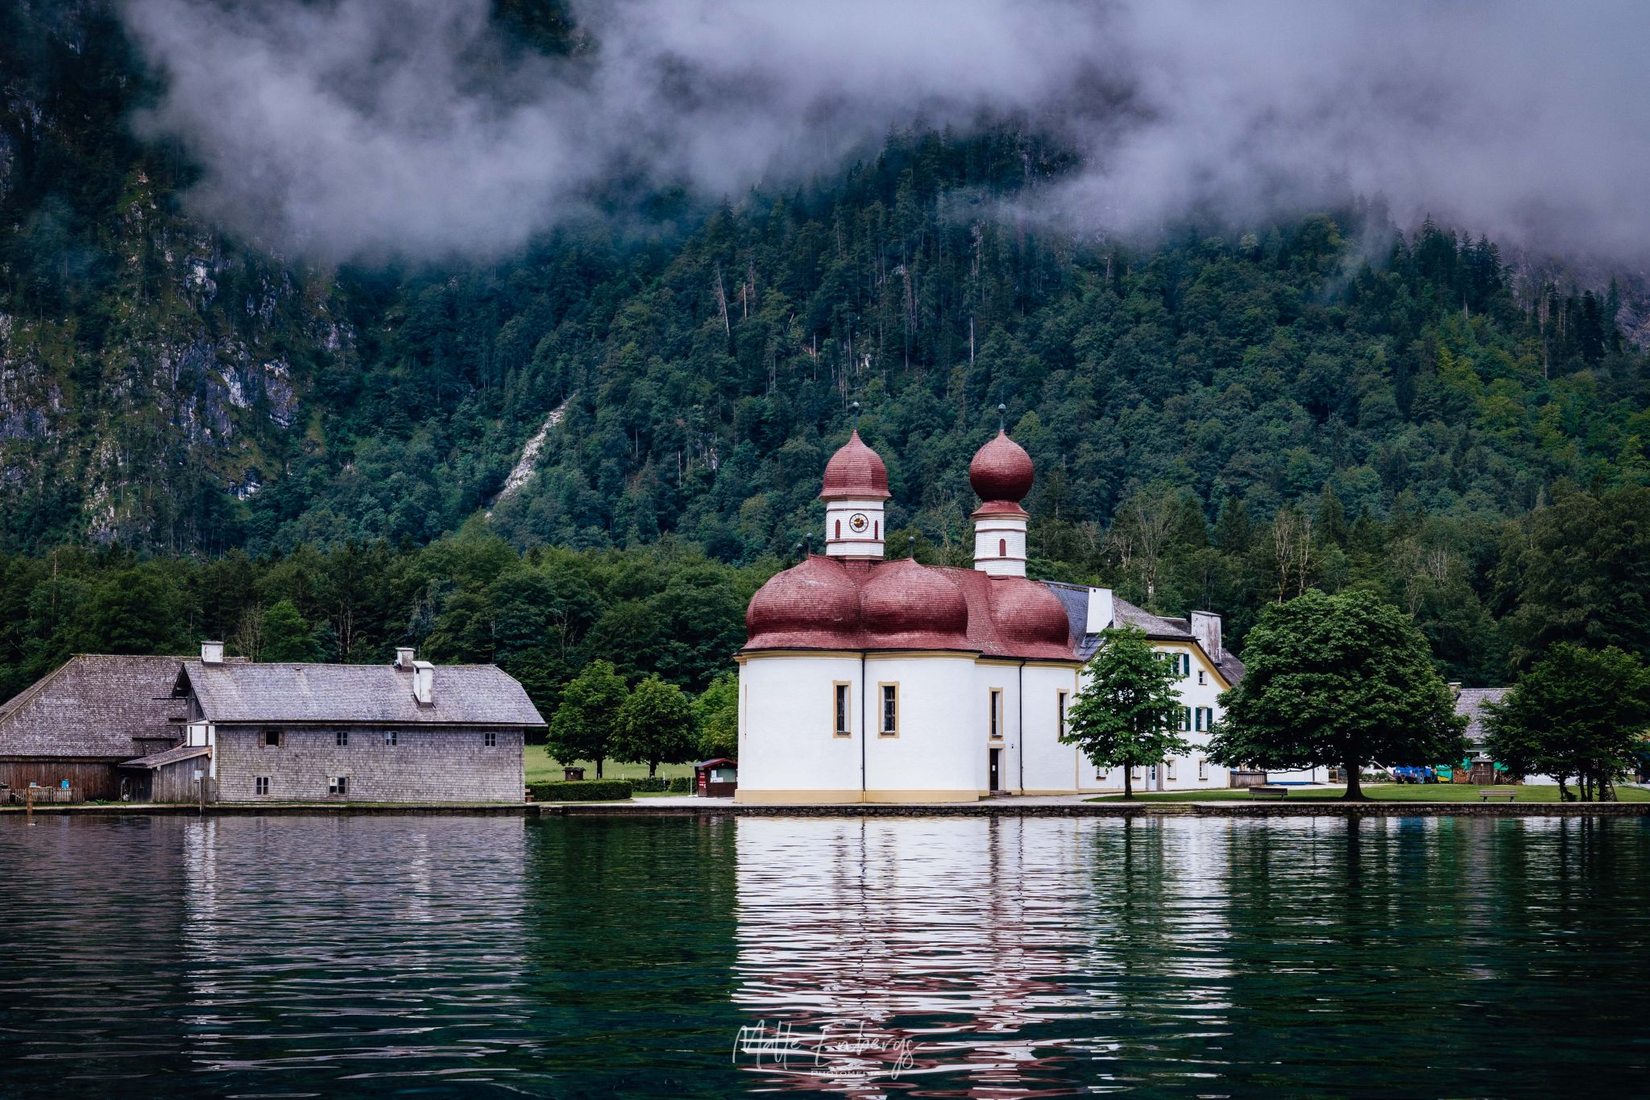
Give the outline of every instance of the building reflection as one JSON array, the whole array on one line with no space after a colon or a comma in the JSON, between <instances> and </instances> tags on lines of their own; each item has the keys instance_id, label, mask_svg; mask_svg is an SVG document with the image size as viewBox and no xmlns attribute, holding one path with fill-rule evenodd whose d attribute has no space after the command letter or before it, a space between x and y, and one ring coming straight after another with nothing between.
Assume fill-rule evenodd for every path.
<instances>
[{"instance_id":1,"label":"building reflection","mask_svg":"<svg viewBox=\"0 0 1650 1100\"><path fill-rule=\"evenodd\" d=\"M1208 882L1225 877L1224 831L1096 819L971 818L740 819L738 833L736 1002L746 1021L734 1057L776 1085L871 1096L893 1092L984 1097L1062 1095L1100 1083L1143 1033L1131 1019L1168 1004L1207 1018L1226 1010L1219 982L1228 974L1220 905L1208 903Z\"/></svg>"},{"instance_id":2,"label":"building reflection","mask_svg":"<svg viewBox=\"0 0 1650 1100\"><path fill-rule=\"evenodd\" d=\"M364 817L225 817L188 821L182 841L183 1020L194 1071L220 1074L226 1090L274 1070L313 1083L333 1081L362 1063L413 1088L520 1040L531 1010L523 989L526 837L519 819Z\"/></svg>"}]
</instances>

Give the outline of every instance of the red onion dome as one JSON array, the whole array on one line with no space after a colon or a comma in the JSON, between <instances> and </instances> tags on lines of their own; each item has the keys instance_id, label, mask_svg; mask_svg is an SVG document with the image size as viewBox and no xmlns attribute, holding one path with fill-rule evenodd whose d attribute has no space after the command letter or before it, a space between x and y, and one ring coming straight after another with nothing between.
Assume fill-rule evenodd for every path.
<instances>
[{"instance_id":1,"label":"red onion dome","mask_svg":"<svg viewBox=\"0 0 1650 1100\"><path fill-rule=\"evenodd\" d=\"M860 609L858 586L841 564L821 555L811 555L801 563L770 578L754 595L746 612L747 648L858 648Z\"/></svg>"},{"instance_id":2,"label":"red onion dome","mask_svg":"<svg viewBox=\"0 0 1650 1100\"><path fill-rule=\"evenodd\" d=\"M1030 491L1034 476L1033 464L1027 452L1000 429L998 435L984 445L972 459L969 469L970 482L977 496L984 502L1021 502Z\"/></svg>"},{"instance_id":3,"label":"red onion dome","mask_svg":"<svg viewBox=\"0 0 1650 1100\"><path fill-rule=\"evenodd\" d=\"M863 629L867 632L867 647L968 648L968 605L961 588L941 572L921 565L910 558L880 564L860 591Z\"/></svg>"},{"instance_id":4,"label":"red onion dome","mask_svg":"<svg viewBox=\"0 0 1650 1100\"><path fill-rule=\"evenodd\" d=\"M861 440L856 429L845 444L834 453L826 466L820 499L885 499L889 497L887 471L884 463L878 454Z\"/></svg>"},{"instance_id":5,"label":"red onion dome","mask_svg":"<svg viewBox=\"0 0 1650 1100\"><path fill-rule=\"evenodd\" d=\"M1065 608L1055 596L1042 584L1023 578L1008 577L993 579L992 616L999 636L1006 642L1017 647L1047 645L1071 650L1070 623Z\"/></svg>"}]
</instances>

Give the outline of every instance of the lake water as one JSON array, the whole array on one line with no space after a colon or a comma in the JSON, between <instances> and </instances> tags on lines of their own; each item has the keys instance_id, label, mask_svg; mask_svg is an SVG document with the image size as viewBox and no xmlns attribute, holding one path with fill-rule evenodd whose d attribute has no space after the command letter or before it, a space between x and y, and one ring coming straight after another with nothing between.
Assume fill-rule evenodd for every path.
<instances>
[{"instance_id":1,"label":"lake water","mask_svg":"<svg viewBox=\"0 0 1650 1100\"><path fill-rule=\"evenodd\" d=\"M1025 819L524 819L471 817L0 818L0 860L9 890L0 905L0 1096L725 1096L765 1090L878 1095L1015 1097L1110 1093L1150 1096L1643 1094L1650 1090L1650 822L1645 819Z\"/></svg>"}]
</instances>

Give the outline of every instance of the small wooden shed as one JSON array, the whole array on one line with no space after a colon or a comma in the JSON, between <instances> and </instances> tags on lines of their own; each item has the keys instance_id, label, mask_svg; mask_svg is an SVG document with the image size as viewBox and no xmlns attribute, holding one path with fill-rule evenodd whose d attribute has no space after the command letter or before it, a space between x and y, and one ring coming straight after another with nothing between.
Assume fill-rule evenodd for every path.
<instances>
[{"instance_id":1,"label":"small wooden shed","mask_svg":"<svg viewBox=\"0 0 1650 1100\"><path fill-rule=\"evenodd\" d=\"M119 767L124 778L123 791L132 801L163 803L215 802L215 783L209 776L211 748L184 745L156 754L124 762Z\"/></svg>"},{"instance_id":2,"label":"small wooden shed","mask_svg":"<svg viewBox=\"0 0 1650 1100\"><path fill-rule=\"evenodd\" d=\"M732 797L735 793L737 785L737 761L726 758L715 758L695 764L695 794L701 797Z\"/></svg>"}]
</instances>

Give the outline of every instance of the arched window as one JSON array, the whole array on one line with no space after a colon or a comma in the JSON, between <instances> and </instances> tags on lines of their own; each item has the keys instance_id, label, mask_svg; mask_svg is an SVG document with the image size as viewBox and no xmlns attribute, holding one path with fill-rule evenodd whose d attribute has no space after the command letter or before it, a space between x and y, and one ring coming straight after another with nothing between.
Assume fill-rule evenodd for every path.
<instances>
[{"instance_id":1,"label":"arched window","mask_svg":"<svg viewBox=\"0 0 1650 1100\"><path fill-rule=\"evenodd\" d=\"M999 557L1006 557L1006 539L999 539Z\"/></svg>"},{"instance_id":2,"label":"arched window","mask_svg":"<svg viewBox=\"0 0 1650 1100\"><path fill-rule=\"evenodd\" d=\"M880 521L873 522L873 539L880 539Z\"/></svg>"},{"instance_id":3,"label":"arched window","mask_svg":"<svg viewBox=\"0 0 1650 1100\"><path fill-rule=\"evenodd\" d=\"M841 521L839 519L835 521L834 534L834 538L840 540L841 538Z\"/></svg>"}]
</instances>

